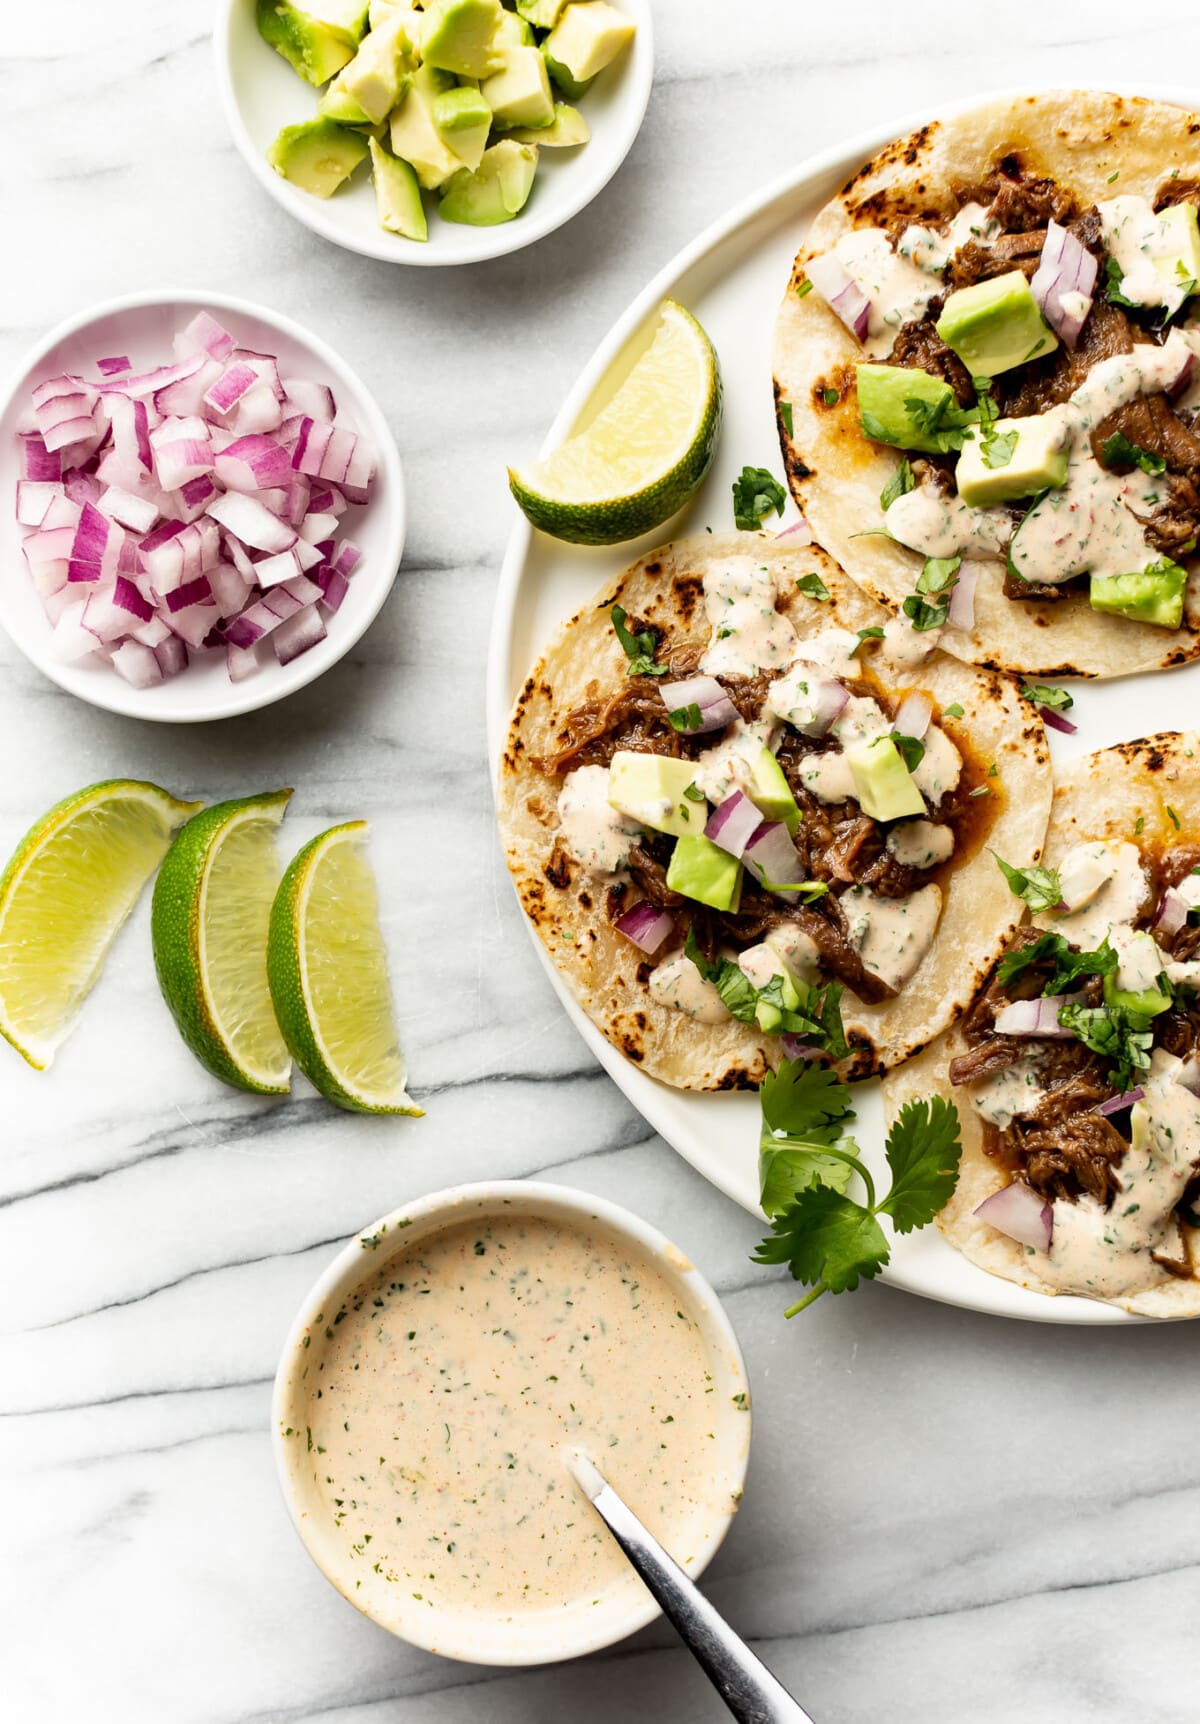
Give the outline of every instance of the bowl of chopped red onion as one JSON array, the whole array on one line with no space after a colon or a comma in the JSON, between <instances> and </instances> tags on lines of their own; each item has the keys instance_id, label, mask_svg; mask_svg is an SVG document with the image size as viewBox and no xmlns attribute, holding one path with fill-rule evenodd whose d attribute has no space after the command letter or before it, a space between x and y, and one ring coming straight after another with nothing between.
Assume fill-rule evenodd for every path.
<instances>
[{"instance_id":1,"label":"bowl of chopped red onion","mask_svg":"<svg viewBox=\"0 0 1200 1724\"><path fill-rule=\"evenodd\" d=\"M265 706L313 681L358 642L385 602L401 560L405 529L404 485L398 450L383 414L361 381L325 343L282 316L226 295L172 293L113 300L60 326L24 361L0 412L0 569L0 623L27 657L62 688L106 710L168 722L197 722L232 716Z\"/></svg>"}]
</instances>

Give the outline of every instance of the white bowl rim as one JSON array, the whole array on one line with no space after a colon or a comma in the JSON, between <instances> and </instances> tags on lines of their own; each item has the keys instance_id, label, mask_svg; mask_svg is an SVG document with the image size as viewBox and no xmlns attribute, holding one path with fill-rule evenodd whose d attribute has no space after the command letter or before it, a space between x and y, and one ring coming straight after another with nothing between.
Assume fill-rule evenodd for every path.
<instances>
[{"instance_id":1,"label":"white bowl rim","mask_svg":"<svg viewBox=\"0 0 1200 1724\"><path fill-rule=\"evenodd\" d=\"M257 319L305 349L340 380L351 399L355 414L372 438L379 465L385 468L394 521L387 537L391 547L383 559L378 588L360 616L328 637L338 649L325 661L305 653L288 666L264 665L261 676L228 686L228 698L216 706L202 704L167 712L150 711L141 702L142 693L116 675L95 678L95 691L76 686L66 674L71 668L47 650L38 655L6 628L9 637L34 667L71 695L113 714L164 723L207 723L237 717L265 708L311 684L341 659L359 641L377 617L391 591L401 563L407 533L407 506L402 462L394 436L380 406L357 373L324 339L286 315L241 296L222 292L167 286L106 298L62 320L21 356L0 392L0 419L5 415L34 370L59 345L107 317L176 304Z\"/></svg>"},{"instance_id":2,"label":"white bowl rim","mask_svg":"<svg viewBox=\"0 0 1200 1724\"><path fill-rule=\"evenodd\" d=\"M523 1630L515 1623L510 1656L489 1647L486 1658L472 1645L383 1623L324 1566L306 1535L302 1496L294 1477L293 1452L283 1435L291 1369L302 1355L313 1316L372 1272L377 1234L394 1234L396 1249L403 1249L411 1224L429 1224L430 1233L463 1218L464 1206L481 1203L491 1207L555 1213L580 1221L593 1220L642 1249L668 1281L684 1291L710 1354L723 1360L734 1393L745 1394L744 1407L733 1413L731 1401L721 1406L721 1419L745 1421L743 1447L733 1463L739 1493L748 1470L752 1422L751 1399L743 1352L729 1318L708 1279L670 1239L633 1211L580 1189L540 1180L498 1180L464 1183L414 1199L356 1233L327 1266L305 1296L284 1342L272 1387L271 1438L280 1485L291 1520L312 1561L340 1595L382 1629L422 1649L456 1661L501 1666L528 1666L562 1661L604 1649L647 1626L662 1613L652 1598L636 1599L626 1610L611 1610L597 1620L594 1632L563 1648L561 1628L555 1644L517 1643ZM688 1572L698 1578L718 1550L735 1517L717 1514ZM444 1621L436 1612L419 1620Z\"/></svg>"},{"instance_id":3,"label":"white bowl rim","mask_svg":"<svg viewBox=\"0 0 1200 1724\"><path fill-rule=\"evenodd\" d=\"M581 172L577 191L563 200L562 206L538 215L536 208L522 212L510 222L476 230L479 237L474 247L463 241L452 256L438 251L436 238L422 244L410 242L403 252L383 230L365 232L361 240L354 239L323 218L323 200L312 197L298 210L280 194L280 181L251 137L236 96L233 74L232 21L234 10L247 0L221 0L213 33L219 92L235 145L261 187L285 212L327 241L367 257L407 267L451 267L503 257L535 243L573 219L603 191L625 161L640 132L653 88L654 42L650 0L621 0L634 17L644 46L631 57L622 75L636 81L627 134L606 152L595 152L600 163L591 176ZM579 165L588 159L586 146Z\"/></svg>"}]
</instances>

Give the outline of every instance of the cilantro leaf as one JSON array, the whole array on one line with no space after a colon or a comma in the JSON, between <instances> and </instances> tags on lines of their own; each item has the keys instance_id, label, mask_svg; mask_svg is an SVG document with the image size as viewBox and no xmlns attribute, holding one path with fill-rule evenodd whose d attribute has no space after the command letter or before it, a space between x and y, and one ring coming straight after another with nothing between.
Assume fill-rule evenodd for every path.
<instances>
[{"instance_id":1,"label":"cilantro leaf","mask_svg":"<svg viewBox=\"0 0 1200 1724\"><path fill-rule=\"evenodd\" d=\"M940 593L952 587L962 563L961 555L945 558L927 557L923 566L922 572L917 581L917 591L921 593Z\"/></svg>"},{"instance_id":2,"label":"cilantro leaf","mask_svg":"<svg viewBox=\"0 0 1200 1724\"><path fill-rule=\"evenodd\" d=\"M928 1224L948 1201L956 1186L961 1156L960 1123L956 1108L940 1096L905 1103L899 1113L888 1136L886 1155L893 1177L891 1191L878 1207L892 1217L897 1231L903 1234Z\"/></svg>"},{"instance_id":3,"label":"cilantro leaf","mask_svg":"<svg viewBox=\"0 0 1200 1724\"><path fill-rule=\"evenodd\" d=\"M768 470L746 465L732 487L735 525L742 530L759 530L765 516L771 513L782 514L787 492Z\"/></svg>"},{"instance_id":4,"label":"cilantro leaf","mask_svg":"<svg viewBox=\"0 0 1200 1724\"><path fill-rule=\"evenodd\" d=\"M1120 1006L1109 1004L1092 1008L1081 1002L1069 1002L1059 1010L1059 1023L1070 1030L1088 1047L1111 1060L1109 1079L1121 1094L1131 1087L1134 1074L1149 1071L1153 1035L1153 1017Z\"/></svg>"},{"instance_id":5,"label":"cilantro leaf","mask_svg":"<svg viewBox=\"0 0 1200 1724\"><path fill-rule=\"evenodd\" d=\"M659 676L667 674L669 666L656 664L655 659L659 639L652 630L646 629L635 634L626 627L627 613L618 603L611 608L610 615L615 633L629 661L627 675L646 675Z\"/></svg>"},{"instance_id":6,"label":"cilantro leaf","mask_svg":"<svg viewBox=\"0 0 1200 1724\"><path fill-rule=\"evenodd\" d=\"M903 760L906 767L910 773L915 771L925 756L926 750L925 745L918 739L892 730L890 738Z\"/></svg>"},{"instance_id":7,"label":"cilantro leaf","mask_svg":"<svg viewBox=\"0 0 1200 1724\"><path fill-rule=\"evenodd\" d=\"M914 489L916 481L909 460L905 456L880 495L880 507L885 512L899 497L908 493Z\"/></svg>"},{"instance_id":8,"label":"cilantro leaf","mask_svg":"<svg viewBox=\"0 0 1200 1724\"><path fill-rule=\"evenodd\" d=\"M1106 939L1098 949L1091 951L1075 951L1061 934L1052 931L1043 934L1031 944L1009 952L1000 959L997 973L1001 984L1006 986L1025 972L1034 963L1054 962L1054 969L1043 990L1044 995L1054 995L1067 992L1073 984L1083 976L1113 974L1118 966L1118 956Z\"/></svg>"},{"instance_id":9,"label":"cilantro leaf","mask_svg":"<svg viewBox=\"0 0 1200 1724\"><path fill-rule=\"evenodd\" d=\"M942 709L942 716L950 718L962 718L964 715L964 709L960 703L955 702L947 706Z\"/></svg>"},{"instance_id":10,"label":"cilantro leaf","mask_svg":"<svg viewBox=\"0 0 1200 1724\"><path fill-rule=\"evenodd\" d=\"M783 423L783 427L789 437L794 437L796 433L796 428L792 421L792 405L790 401L780 401L779 406L779 416Z\"/></svg>"},{"instance_id":11,"label":"cilantro leaf","mask_svg":"<svg viewBox=\"0 0 1200 1724\"><path fill-rule=\"evenodd\" d=\"M1105 296L1109 303L1127 307L1137 308L1136 302L1125 297L1120 291L1124 278L1124 272L1118 260L1110 255L1105 259L1105 273L1106 279Z\"/></svg>"},{"instance_id":12,"label":"cilantro leaf","mask_svg":"<svg viewBox=\"0 0 1200 1724\"><path fill-rule=\"evenodd\" d=\"M668 712L668 721L677 732L693 732L699 730L703 722L703 717L698 703L692 703L686 706L675 709Z\"/></svg>"},{"instance_id":13,"label":"cilantro leaf","mask_svg":"<svg viewBox=\"0 0 1200 1724\"><path fill-rule=\"evenodd\" d=\"M1057 712L1067 712L1074 706L1073 696L1068 690L1050 685L1031 684L1021 683L1021 693L1036 705Z\"/></svg>"},{"instance_id":14,"label":"cilantro leaf","mask_svg":"<svg viewBox=\"0 0 1200 1724\"><path fill-rule=\"evenodd\" d=\"M919 397L905 398L904 406L927 445L931 443L938 452L946 453L961 450L970 428L980 422L979 409L962 409L955 405L953 395L948 392L933 403Z\"/></svg>"},{"instance_id":15,"label":"cilantro leaf","mask_svg":"<svg viewBox=\"0 0 1200 1724\"><path fill-rule=\"evenodd\" d=\"M772 1220L773 1233L761 1242L752 1260L765 1264L786 1264L793 1277L803 1285L835 1293L855 1290L861 1278L874 1279L888 1259L888 1245L874 1213L827 1185L815 1184L799 1192L791 1203Z\"/></svg>"},{"instance_id":16,"label":"cilantro leaf","mask_svg":"<svg viewBox=\"0 0 1200 1724\"><path fill-rule=\"evenodd\" d=\"M885 629L877 624L859 629L856 633L856 641L855 654L867 640L881 640L885 638Z\"/></svg>"},{"instance_id":17,"label":"cilantro leaf","mask_svg":"<svg viewBox=\"0 0 1200 1724\"><path fill-rule=\"evenodd\" d=\"M1105 440L1102 446L1102 462L1107 467L1122 465L1135 465L1149 476L1161 476L1166 471L1166 461L1162 456L1155 454L1132 442L1122 432L1116 432Z\"/></svg>"},{"instance_id":18,"label":"cilantro leaf","mask_svg":"<svg viewBox=\"0 0 1200 1724\"><path fill-rule=\"evenodd\" d=\"M990 432L983 437L981 444L981 456L984 466L993 471L1009 466L1020 435L1016 430L1004 433Z\"/></svg>"},{"instance_id":19,"label":"cilantro leaf","mask_svg":"<svg viewBox=\"0 0 1200 1724\"><path fill-rule=\"evenodd\" d=\"M798 590L804 595L823 602L829 601L831 596L828 587L818 573L813 572L798 578L795 583Z\"/></svg>"},{"instance_id":20,"label":"cilantro leaf","mask_svg":"<svg viewBox=\"0 0 1200 1724\"><path fill-rule=\"evenodd\" d=\"M812 291L813 285L811 280L805 279L796 286L795 291L797 297L802 298Z\"/></svg>"},{"instance_id":21,"label":"cilantro leaf","mask_svg":"<svg viewBox=\"0 0 1200 1724\"><path fill-rule=\"evenodd\" d=\"M854 1120L848 1089L830 1068L798 1060L783 1062L778 1072L767 1075L760 1093L763 1120L759 1162L762 1207L769 1217L780 1212L798 1191L819 1182L843 1191L853 1172L850 1162L821 1152L827 1146L841 1144L853 1152L853 1140L842 1138L842 1129Z\"/></svg>"},{"instance_id":22,"label":"cilantro leaf","mask_svg":"<svg viewBox=\"0 0 1200 1724\"><path fill-rule=\"evenodd\" d=\"M950 594L955 584L962 559L958 556L947 558L927 558L916 584L916 591L904 599L902 609L917 632L924 632L941 627L947 622ZM937 595L932 603L923 595L932 594Z\"/></svg>"},{"instance_id":23,"label":"cilantro leaf","mask_svg":"<svg viewBox=\"0 0 1200 1724\"><path fill-rule=\"evenodd\" d=\"M1061 883L1058 874L1054 869L1034 867L1023 869L1010 865L993 852L994 859L1007 880L1011 892L1023 900L1035 914L1053 908L1062 901Z\"/></svg>"}]
</instances>

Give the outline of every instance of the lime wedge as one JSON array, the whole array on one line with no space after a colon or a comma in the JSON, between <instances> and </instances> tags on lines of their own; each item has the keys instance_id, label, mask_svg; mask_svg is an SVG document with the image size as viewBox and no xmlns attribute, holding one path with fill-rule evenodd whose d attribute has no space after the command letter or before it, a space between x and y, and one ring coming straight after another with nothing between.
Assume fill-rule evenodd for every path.
<instances>
[{"instance_id":1,"label":"lime wedge","mask_svg":"<svg viewBox=\"0 0 1200 1724\"><path fill-rule=\"evenodd\" d=\"M36 1070L46 1069L71 1029L78 1010L100 974L111 943L167 849L172 832L203 804L180 801L149 782L113 779L85 788L57 804L24 836L0 880L0 1032Z\"/></svg>"},{"instance_id":2,"label":"lime wedge","mask_svg":"<svg viewBox=\"0 0 1200 1724\"><path fill-rule=\"evenodd\" d=\"M676 514L696 491L711 465L721 418L722 389L716 355L702 327L681 305L665 300L654 339L609 400L547 460L523 470L509 469L510 489L533 526L556 538L584 544L614 544L641 536Z\"/></svg>"},{"instance_id":3,"label":"lime wedge","mask_svg":"<svg viewBox=\"0 0 1200 1724\"><path fill-rule=\"evenodd\" d=\"M357 821L334 828L307 843L287 869L272 908L268 952L268 973L276 1017L297 1064L322 1096L345 1109L367 1113L421 1115L405 1090L405 1069L394 1022L385 948L379 926L376 886L365 851L366 822Z\"/></svg>"},{"instance_id":4,"label":"lime wedge","mask_svg":"<svg viewBox=\"0 0 1200 1724\"><path fill-rule=\"evenodd\" d=\"M191 819L175 838L159 872L153 897L152 932L155 965L163 995L189 1048L210 1072L230 1085L256 1093L279 1094L289 1090L291 1060L274 1016L267 978L267 943L271 908L281 875L275 838L292 792L287 789L215 805Z\"/></svg>"}]
</instances>

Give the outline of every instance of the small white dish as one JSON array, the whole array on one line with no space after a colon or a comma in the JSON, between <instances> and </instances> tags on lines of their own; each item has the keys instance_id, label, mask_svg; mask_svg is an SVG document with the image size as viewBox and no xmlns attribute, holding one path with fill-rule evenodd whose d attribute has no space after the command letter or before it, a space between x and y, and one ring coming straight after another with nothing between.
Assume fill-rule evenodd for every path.
<instances>
[{"instance_id":1,"label":"small white dish","mask_svg":"<svg viewBox=\"0 0 1200 1724\"><path fill-rule=\"evenodd\" d=\"M612 0L636 22L636 36L619 58L599 74L578 106L593 133L588 143L576 149L542 150L529 203L512 221L492 227L472 227L441 220L434 197L426 197L429 237L423 244L387 232L379 226L373 186L363 167L328 200L309 194L277 175L265 159L268 148L282 128L314 117L321 92L310 86L258 35L254 0L220 0L214 38L218 79L226 114L237 148L264 190L292 216L323 237L360 254L390 262L422 266L465 264L501 256L530 245L567 222L599 194L628 155L645 115L653 78L653 43L650 0Z\"/></svg>"},{"instance_id":2,"label":"small white dish","mask_svg":"<svg viewBox=\"0 0 1200 1724\"><path fill-rule=\"evenodd\" d=\"M699 1463L712 1500L690 1530L691 1551L682 1564L693 1580L703 1572L728 1531L748 1466L751 1424L748 1381L736 1334L709 1283L667 1238L628 1210L581 1192L545 1182L481 1182L444 1190L407 1205L364 1230L341 1251L308 1294L286 1340L275 1379L272 1410L273 1443L283 1494L297 1530L315 1564L346 1600L385 1629L419 1647L459 1661L500 1665L530 1665L560 1661L597 1651L643 1628L660 1611L631 1570L596 1598L584 1597L562 1608L536 1610L523 1617L436 1607L399 1587L386 1593L386 1615L355 1585L345 1546L314 1476L309 1433L310 1369L323 1364L311 1342L341 1320L335 1314L396 1254L408 1252L423 1239L475 1217L521 1215L559 1221L611 1236L647 1259L695 1325L710 1361L713 1395L711 1413L714 1441ZM622 1397L622 1382L611 1383L613 1399Z\"/></svg>"},{"instance_id":3,"label":"small white dish","mask_svg":"<svg viewBox=\"0 0 1200 1724\"><path fill-rule=\"evenodd\" d=\"M404 485L399 453L386 419L361 380L324 342L289 319L250 302L223 294L166 291L113 298L57 326L26 356L2 398L0 413L0 624L30 661L59 686L93 705L120 714L170 723L199 722L231 717L262 708L309 684L344 656L366 631L388 596L402 557L406 522ZM51 630L20 549L23 533L15 519L15 488L21 469L17 427L28 412L31 386L65 371L93 375L98 356L128 353L136 373L172 360L172 337L200 310L209 310L247 348L280 356L282 373L311 378L332 388L345 423L371 441L378 465L370 503L347 512L343 531L364 553L341 609L328 621L328 637L284 667L267 657L256 674L237 685L229 680L223 652L197 654L183 672L148 689L135 689L100 659L65 664L54 655Z\"/></svg>"}]
</instances>

